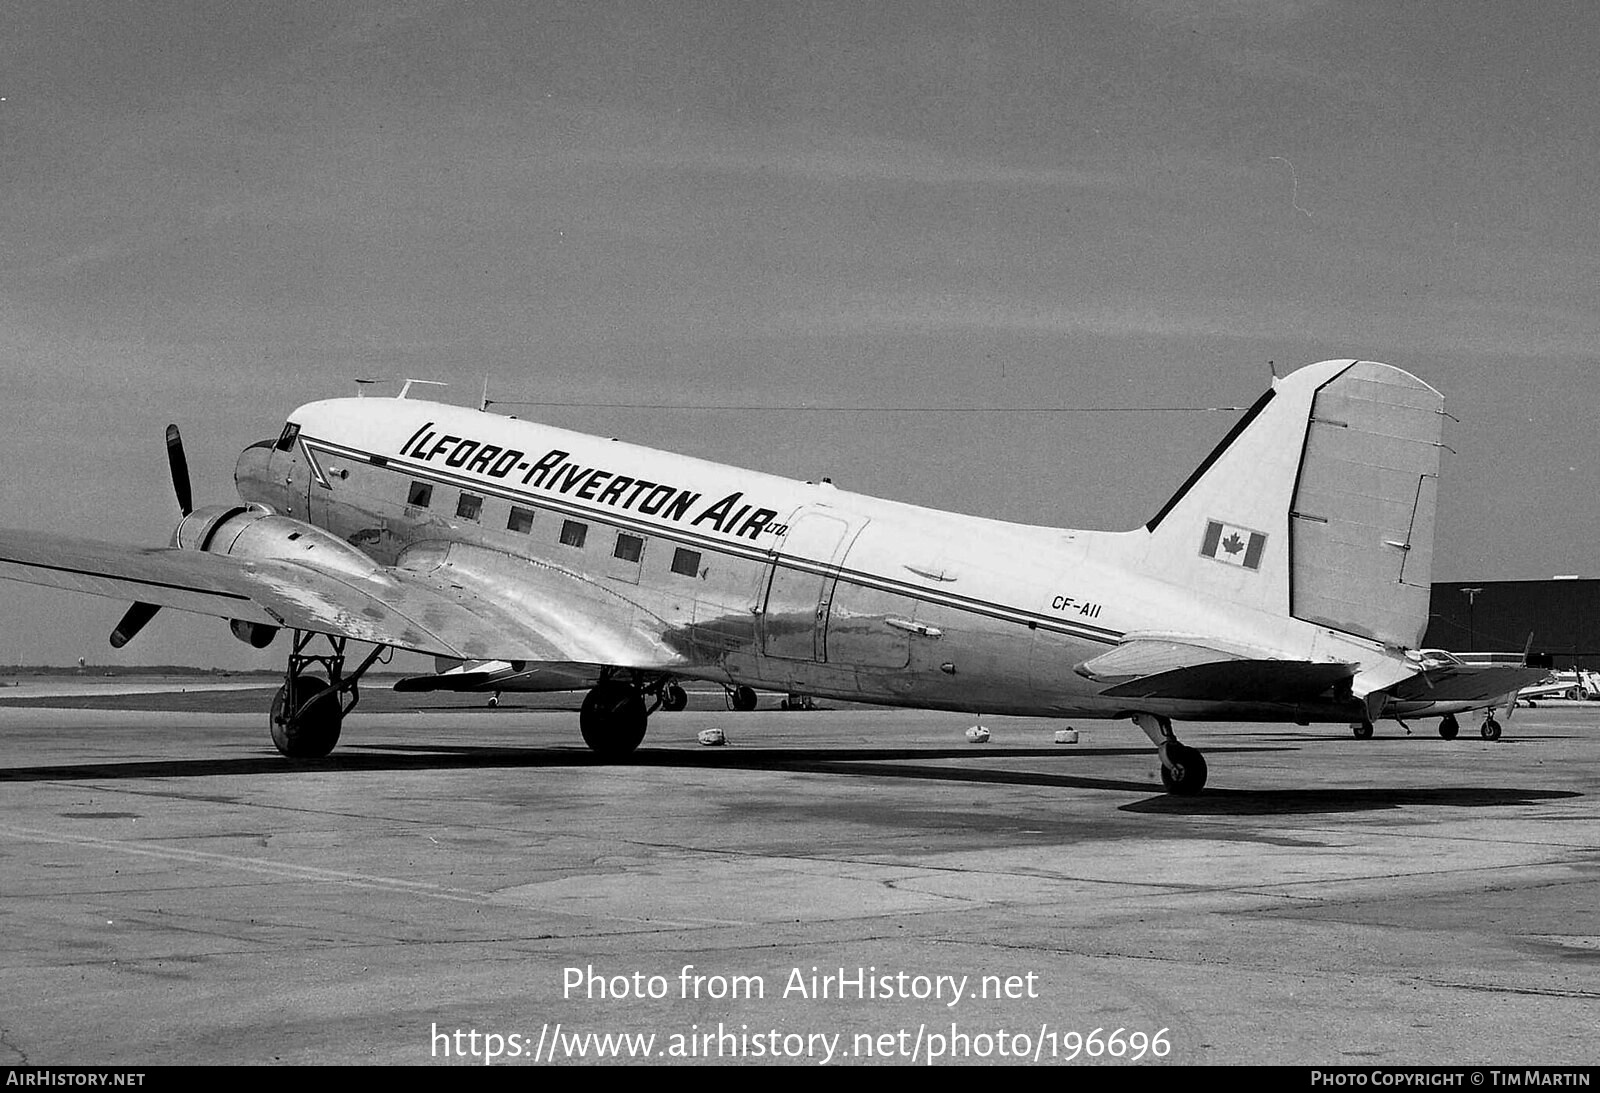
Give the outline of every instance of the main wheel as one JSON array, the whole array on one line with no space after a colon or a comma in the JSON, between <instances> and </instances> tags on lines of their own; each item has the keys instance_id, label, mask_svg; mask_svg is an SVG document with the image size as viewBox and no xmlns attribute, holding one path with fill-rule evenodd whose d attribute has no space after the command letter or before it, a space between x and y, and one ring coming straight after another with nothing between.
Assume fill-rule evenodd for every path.
<instances>
[{"instance_id":1,"label":"main wheel","mask_svg":"<svg viewBox=\"0 0 1600 1093\"><path fill-rule=\"evenodd\" d=\"M732 691L732 705L735 710L745 712L755 710L758 700L756 692L748 686L740 685Z\"/></svg>"},{"instance_id":2,"label":"main wheel","mask_svg":"<svg viewBox=\"0 0 1600 1093\"><path fill-rule=\"evenodd\" d=\"M661 709L670 712L678 712L686 708L688 697L683 687L676 683L668 683L662 690Z\"/></svg>"},{"instance_id":3,"label":"main wheel","mask_svg":"<svg viewBox=\"0 0 1600 1093\"><path fill-rule=\"evenodd\" d=\"M1481 735L1484 740L1492 741L1496 741L1501 738L1502 730L1500 723L1492 717L1486 720L1481 729Z\"/></svg>"},{"instance_id":4,"label":"main wheel","mask_svg":"<svg viewBox=\"0 0 1600 1093\"><path fill-rule=\"evenodd\" d=\"M1459 730L1459 724L1455 715L1446 715L1441 720L1439 727L1439 734L1443 739L1452 740L1458 736Z\"/></svg>"},{"instance_id":5,"label":"main wheel","mask_svg":"<svg viewBox=\"0 0 1600 1093\"><path fill-rule=\"evenodd\" d=\"M312 759L327 756L337 744L342 728L342 712L337 694L326 682L314 676L302 675L280 687L272 700L269 722L272 739L279 752L292 759Z\"/></svg>"},{"instance_id":6,"label":"main wheel","mask_svg":"<svg viewBox=\"0 0 1600 1093\"><path fill-rule=\"evenodd\" d=\"M1176 795L1191 795L1199 793L1205 784L1207 776L1207 767L1202 753L1196 749L1181 744L1174 741L1166 745L1167 758L1174 766L1171 770L1165 762L1161 768L1161 776L1167 791Z\"/></svg>"},{"instance_id":7,"label":"main wheel","mask_svg":"<svg viewBox=\"0 0 1600 1093\"><path fill-rule=\"evenodd\" d=\"M618 683L603 683L587 693L580 711L580 729L585 743L601 758L611 760L624 758L636 749L646 733L648 712L641 694L634 686Z\"/></svg>"},{"instance_id":8,"label":"main wheel","mask_svg":"<svg viewBox=\"0 0 1600 1093\"><path fill-rule=\"evenodd\" d=\"M1363 720L1352 725L1352 730L1356 739L1371 739L1374 734L1374 724L1369 720Z\"/></svg>"}]
</instances>

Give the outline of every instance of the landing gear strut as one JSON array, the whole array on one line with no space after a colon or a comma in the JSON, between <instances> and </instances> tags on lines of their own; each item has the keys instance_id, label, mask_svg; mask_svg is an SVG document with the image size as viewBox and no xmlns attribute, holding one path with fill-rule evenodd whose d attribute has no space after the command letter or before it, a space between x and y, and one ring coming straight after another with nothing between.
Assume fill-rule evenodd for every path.
<instances>
[{"instance_id":1,"label":"landing gear strut","mask_svg":"<svg viewBox=\"0 0 1600 1093\"><path fill-rule=\"evenodd\" d=\"M359 701L358 680L387 650L386 646L377 645L352 674L343 675L346 638L327 635L332 652L319 655L305 653L306 648L316 634L296 630L283 684L274 695L268 723L274 744L284 756L295 759L311 759L325 757L337 744L342 726L342 719ZM311 666L317 666L328 675L326 680L306 672Z\"/></svg>"},{"instance_id":2,"label":"landing gear strut","mask_svg":"<svg viewBox=\"0 0 1600 1093\"><path fill-rule=\"evenodd\" d=\"M1202 752L1180 743L1173 733L1170 719L1138 712L1132 718L1156 746L1161 763L1161 777L1168 792L1177 795L1192 795L1200 792L1206 782L1207 768Z\"/></svg>"}]
</instances>

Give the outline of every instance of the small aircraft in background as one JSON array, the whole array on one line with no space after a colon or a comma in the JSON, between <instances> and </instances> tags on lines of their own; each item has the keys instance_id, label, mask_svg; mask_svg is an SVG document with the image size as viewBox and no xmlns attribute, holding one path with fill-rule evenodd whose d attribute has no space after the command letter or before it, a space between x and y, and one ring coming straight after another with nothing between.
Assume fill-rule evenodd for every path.
<instances>
[{"instance_id":1,"label":"small aircraft in background","mask_svg":"<svg viewBox=\"0 0 1600 1093\"><path fill-rule=\"evenodd\" d=\"M1412 716L1440 716L1439 733L1445 739L1454 739L1459 733L1458 715L1483 709L1486 715L1479 734L1486 740L1500 740L1503 728L1496 711L1509 720L1520 694L1531 682L1544 680L1550 673L1550 656L1526 653L1514 663L1472 663L1457 654L1441 649L1422 649L1416 655L1422 670L1418 676L1395 687L1391 693L1396 701L1397 721L1406 715L1398 712L1410 704ZM1355 725L1357 738L1370 738L1370 726Z\"/></svg>"},{"instance_id":2,"label":"small aircraft in background","mask_svg":"<svg viewBox=\"0 0 1600 1093\"><path fill-rule=\"evenodd\" d=\"M1170 792L1198 793L1208 777L1203 755L1177 740L1173 720L1353 723L1361 736L1380 718L1440 713L1452 724L1469 677L1451 665L1430 667L1417 649L1427 621L1442 415L1442 396L1405 370L1349 359L1320 362L1278 379L1146 525L1116 533L1014 524L903 504L412 397L331 399L294 409L277 437L247 446L234 469L240 502L194 508L179 430L168 428L168 458L181 516L170 547L140 548L31 531L0 531L0 577L132 600L111 641L127 642L163 606L224 618L237 638L262 648L289 630L286 674L268 713L273 742L289 758L320 757L333 750L363 674L391 647L464 661L457 684L542 680L585 689L578 728L600 758L620 760L640 745L652 710L677 703L684 679L905 707L1048 717L1131 718L1153 743ZM344 653L350 640L374 646L352 671Z\"/></svg>"},{"instance_id":3,"label":"small aircraft in background","mask_svg":"<svg viewBox=\"0 0 1600 1093\"><path fill-rule=\"evenodd\" d=\"M1584 701L1600 697L1600 673L1588 669L1575 668L1551 671L1540 683L1522 688L1516 696L1517 701L1532 707L1540 700L1557 699Z\"/></svg>"}]
</instances>

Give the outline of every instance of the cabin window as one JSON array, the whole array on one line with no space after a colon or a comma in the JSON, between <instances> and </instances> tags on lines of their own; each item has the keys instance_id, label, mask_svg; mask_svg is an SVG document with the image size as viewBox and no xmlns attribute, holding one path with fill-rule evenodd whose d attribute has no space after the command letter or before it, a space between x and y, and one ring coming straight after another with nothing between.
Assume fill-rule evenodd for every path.
<instances>
[{"instance_id":1,"label":"cabin window","mask_svg":"<svg viewBox=\"0 0 1600 1093\"><path fill-rule=\"evenodd\" d=\"M463 492L459 498L456 513L458 518L476 521L480 520L483 502L483 497Z\"/></svg>"},{"instance_id":2,"label":"cabin window","mask_svg":"<svg viewBox=\"0 0 1600 1093\"><path fill-rule=\"evenodd\" d=\"M409 485L407 504L414 507L425 508L430 505L433 488L432 484L413 481Z\"/></svg>"},{"instance_id":3,"label":"cabin window","mask_svg":"<svg viewBox=\"0 0 1600 1093\"><path fill-rule=\"evenodd\" d=\"M277 451L287 451L291 449L298 437L300 430L300 425L289 421L285 426L278 439L276 445Z\"/></svg>"},{"instance_id":4,"label":"cabin window","mask_svg":"<svg viewBox=\"0 0 1600 1093\"><path fill-rule=\"evenodd\" d=\"M525 534L531 531L534 518L534 510L513 506L510 511L507 525L507 529L511 531Z\"/></svg>"},{"instance_id":5,"label":"cabin window","mask_svg":"<svg viewBox=\"0 0 1600 1093\"><path fill-rule=\"evenodd\" d=\"M701 552L682 548L676 548L670 569L675 573L691 576L696 576L699 571L701 560Z\"/></svg>"},{"instance_id":6,"label":"cabin window","mask_svg":"<svg viewBox=\"0 0 1600 1093\"><path fill-rule=\"evenodd\" d=\"M559 541L564 545L582 548L585 544L587 532L587 525L578 521L566 520L563 524Z\"/></svg>"},{"instance_id":7,"label":"cabin window","mask_svg":"<svg viewBox=\"0 0 1600 1093\"><path fill-rule=\"evenodd\" d=\"M641 537L625 533L619 533L614 550L614 557L627 562L637 562L641 559L644 541Z\"/></svg>"}]
</instances>

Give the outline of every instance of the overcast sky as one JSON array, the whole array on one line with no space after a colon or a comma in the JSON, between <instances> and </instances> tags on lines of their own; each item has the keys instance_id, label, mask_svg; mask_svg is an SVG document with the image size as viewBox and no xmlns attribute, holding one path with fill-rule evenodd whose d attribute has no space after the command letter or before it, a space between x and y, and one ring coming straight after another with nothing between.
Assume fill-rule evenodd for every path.
<instances>
[{"instance_id":1,"label":"overcast sky","mask_svg":"<svg viewBox=\"0 0 1600 1093\"><path fill-rule=\"evenodd\" d=\"M1006 408L1244 407L1280 372L1328 357L1366 357L1405 367L1444 392L1449 410L1434 578L1488 580L1599 573L1595 500L1600 330L1600 7L1588 1L1438 2L683 3L10 2L0 11L1 524L161 544L178 517L162 453L166 423L183 427L199 504L231 501L234 458L304 401L352 393L356 376L445 379L447 401L544 400L588 407L503 406L510 413L899 499L1017 521L1120 530L1145 521L1238 416L1231 412L1007 413ZM121 604L7 583L0 590L0 662L280 664L231 640L220 621L168 611L121 653L105 644ZM598 403L666 403L690 409L616 409ZM818 407L925 408L914 412L817 411Z\"/></svg>"}]
</instances>

